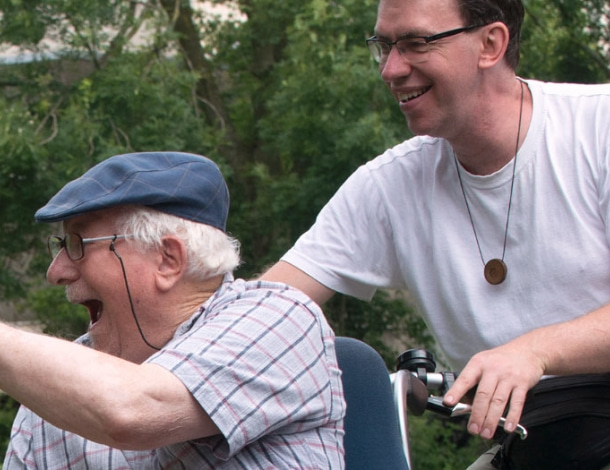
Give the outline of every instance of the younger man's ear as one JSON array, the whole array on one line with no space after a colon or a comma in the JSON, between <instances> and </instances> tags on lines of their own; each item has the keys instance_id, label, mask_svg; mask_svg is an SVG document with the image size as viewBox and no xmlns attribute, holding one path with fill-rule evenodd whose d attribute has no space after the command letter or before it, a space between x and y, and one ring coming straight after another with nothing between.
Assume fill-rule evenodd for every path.
<instances>
[{"instance_id":1,"label":"younger man's ear","mask_svg":"<svg viewBox=\"0 0 610 470\"><path fill-rule=\"evenodd\" d=\"M495 22L483 27L482 34L482 44L481 53L479 61L479 66L482 68L491 68L504 58L510 37L508 28L503 22Z\"/></svg>"}]
</instances>

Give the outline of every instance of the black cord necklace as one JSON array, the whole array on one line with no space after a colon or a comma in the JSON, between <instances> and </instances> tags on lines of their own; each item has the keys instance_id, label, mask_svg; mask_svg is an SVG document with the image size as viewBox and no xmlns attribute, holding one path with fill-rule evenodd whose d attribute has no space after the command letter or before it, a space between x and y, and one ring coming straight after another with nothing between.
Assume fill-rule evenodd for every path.
<instances>
[{"instance_id":1,"label":"black cord necklace","mask_svg":"<svg viewBox=\"0 0 610 470\"><path fill-rule=\"evenodd\" d=\"M504 239L503 250L501 259L495 258L485 262L480 243L477 234L471 211L464 188L457 158L454 151L453 153L461 189L477 245L481 259L484 266L484 274L485 278L490 284L495 285L502 283L506 278L508 269L504 261L506 250L507 239L510 215L517 163L517 156L519 147L523 109L524 97L524 87L523 82L520 82L521 86L521 98L517 138L513 166L513 171L510 192L506 221Z\"/></svg>"}]
</instances>

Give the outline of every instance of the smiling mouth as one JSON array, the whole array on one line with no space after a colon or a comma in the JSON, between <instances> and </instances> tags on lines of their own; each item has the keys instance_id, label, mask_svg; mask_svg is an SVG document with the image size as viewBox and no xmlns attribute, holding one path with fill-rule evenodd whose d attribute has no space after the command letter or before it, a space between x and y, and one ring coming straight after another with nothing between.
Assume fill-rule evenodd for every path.
<instances>
[{"instance_id":1,"label":"smiling mouth","mask_svg":"<svg viewBox=\"0 0 610 470\"><path fill-rule=\"evenodd\" d=\"M102 314L103 309L103 305L101 301L97 300L87 300L89 301L82 302L81 305L85 306L89 312L91 325L92 325L98 322Z\"/></svg>"},{"instance_id":2,"label":"smiling mouth","mask_svg":"<svg viewBox=\"0 0 610 470\"><path fill-rule=\"evenodd\" d=\"M405 103L414 99L424 94L431 89L431 86L427 86L429 87L425 87L415 90L411 91L407 93L400 93L396 95L399 102L401 103Z\"/></svg>"}]
</instances>

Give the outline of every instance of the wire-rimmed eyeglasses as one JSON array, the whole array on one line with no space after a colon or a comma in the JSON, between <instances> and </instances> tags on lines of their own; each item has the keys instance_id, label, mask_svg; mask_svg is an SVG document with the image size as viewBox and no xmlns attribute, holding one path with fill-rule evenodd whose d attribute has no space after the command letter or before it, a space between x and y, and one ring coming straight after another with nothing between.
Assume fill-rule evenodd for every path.
<instances>
[{"instance_id":1,"label":"wire-rimmed eyeglasses","mask_svg":"<svg viewBox=\"0 0 610 470\"><path fill-rule=\"evenodd\" d=\"M421 63L428 59L428 53L430 49L430 43L481 27L486 25L469 25L471 26L462 27L427 36L417 36L409 35L403 36L394 41L389 41L380 39L375 36L366 39L366 43L375 61L382 64L387 60L393 46L395 46L401 56L412 63Z\"/></svg>"},{"instance_id":2,"label":"wire-rimmed eyeglasses","mask_svg":"<svg viewBox=\"0 0 610 470\"><path fill-rule=\"evenodd\" d=\"M66 233L63 238L59 236L50 236L47 241L48 252L52 259L56 257L62 249L65 249L68 256L71 260L76 261L82 259L85 253L84 248L86 244L102 241L116 240L128 237L130 235L116 235L92 238L82 238L79 234L73 233Z\"/></svg>"}]
</instances>

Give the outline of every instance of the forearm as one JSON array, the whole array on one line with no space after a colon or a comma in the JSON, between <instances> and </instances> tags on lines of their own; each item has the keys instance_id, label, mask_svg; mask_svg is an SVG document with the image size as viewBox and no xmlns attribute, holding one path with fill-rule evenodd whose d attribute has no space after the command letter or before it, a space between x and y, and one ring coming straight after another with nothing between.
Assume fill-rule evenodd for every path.
<instances>
[{"instance_id":1,"label":"forearm","mask_svg":"<svg viewBox=\"0 0 610 470\"><path fill-rule=\"evenodd\" d=\"M56 426L100 443L119 448L149 448L217 433L215 427L181 383L169 372L154 365L139 365L72 343L52 337L23 332L0 324L0 388L40 416Z\"/></svg>"},{"instance_id":2,"label":"forearm","mask_svg":"<svg viewBox=\"0 0 610 470\"><path fill-rule=\"evenodd\" d=\"M260 279L269 281L285 283L303 292L319 305L322 305L331 298L334 292L304 272L292 265L284 261L279 261L262 275Z\"/></svg>"},{"instance_id":3,"label":"forearm","mask_svg":"<svg viewBox=\"0 0 610 470\"><path fill-rule=\"evenodd\" d=\"M522 346L527 350L531 351L533 355L540 358L546 375L569 375L583 373L601 373L610 371L610 305L607 305L593 312L565 323L561 323L537 329L514 340L514 346L518 348Z\"/></svg>"},{"instance_id":4,"label":"forearm","mask_svg":"<svg viewBox=\"0 0 610 470\"><path fill-rule=\"evenodd\" d=\"M470 431L490 439L500 418L510 404L505 429L510 431L518 423L528 390L537 384L543 375L570 375L584 373L600 373L610 371L610 305L573 320L536 329L498 347L480 352L473 356L445 396L445 402L452 406L474 387L477 386L469 426Z\"/></svg>"}]
</instances>

